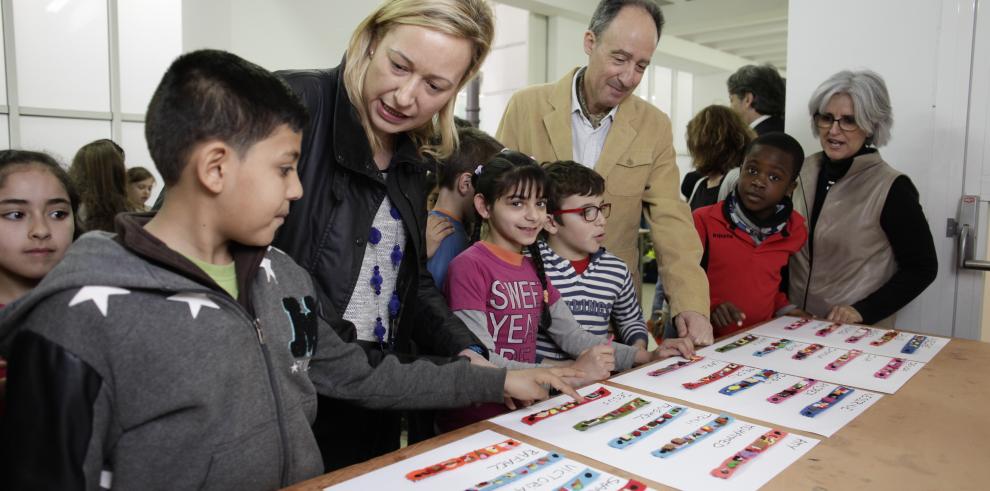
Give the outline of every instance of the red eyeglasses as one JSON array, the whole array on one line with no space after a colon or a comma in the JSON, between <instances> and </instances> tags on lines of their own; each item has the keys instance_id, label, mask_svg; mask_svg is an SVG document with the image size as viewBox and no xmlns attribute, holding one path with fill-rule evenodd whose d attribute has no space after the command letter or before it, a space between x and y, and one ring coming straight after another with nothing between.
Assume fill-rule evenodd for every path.
<instances>
[{"instance_id":1,"label":"red eyeglasses","mask_svg":"<svg viewBox=\"0 0 990 491\"><path fill-rule=\"evenodd\" d=\"M604 203L599 206L595 206L593 205L580 208L567 209L557 210L552 212L552 215L557 216L569 213L581 214L584 220L588 222L594 222L601 213L604 218L609 218L611 207L611 203Z\"/></svg>"}]
</instances>

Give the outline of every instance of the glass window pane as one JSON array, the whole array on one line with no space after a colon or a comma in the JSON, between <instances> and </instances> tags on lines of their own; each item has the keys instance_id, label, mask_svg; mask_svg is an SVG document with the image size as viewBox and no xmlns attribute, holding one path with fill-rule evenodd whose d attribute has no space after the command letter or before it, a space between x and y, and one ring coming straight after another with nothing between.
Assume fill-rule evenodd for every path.
<instances>
[{"instance_id":1,"label":"glass window pane","mask_svg":"<svg viewBox=\"0 0 990 491\"><path fill-rule=\"evenodd\" d=\"M118 0L118 19L120 54L121 102L122 112L144 114L152 95L162 76L170 64L182 51L181 2L165 2L158 0Z\"/></svg>"},{"instance_id":2,"label":"glass window pane","mask_svg":"<svg viewBox=\"0 0 990 491\"><path fill-rule=\"evenodd\" d=\"M71 164L72 159L80 147L92 141L103 138L110 138L111 128L109 121L82 120L77 119L21 116L20 121L22 148L32 150L38 150L48 152L67 166Z\"/></svg>"},{"instance_id":3,"label":"glass window pane","mask_svg":"<svg viewBox=\"0 0 990 491\"><path fill-rule=\"evenodd\" d=\"M688 151L686 143L686 128L688 123L693 116L692 110L693 92L693 74L688 72L678 71L677 73L676 108L674 112L673 130L674 134L674 146L678 153L686 154Z\"/></svg>"},{"instance_id":4,"label":"glass window pane","mask_svg":"<svg viewBox=\"0 0 990 491\"><path fill-rule=\"evenodd\" d=\"M649 94L650 84L649 80L651 71L648 66L643 74L637 87L634 92L636 96L649 102Z\"/></svg>"},{"instance_id":5,"label":"glass window pane","mask_svg":"<svg viewBox=\"0 0 990 491\"><path fill-rule=\"evenodd\" d=\"M10 149L9 140L9 125L8 116L5 114L0 115L0 148L5 149Z\"/></svg>"},{"instance_id":6,"label":"glass window pane","mask_svg":"<svg viewBox=\"0 0 990 491\"><path fill-rule=\"evenodd\" d=\"M109 54L106 0L52 0L48 1L26 0L13 0L17 63L19 99L20 106L109 112Z\"/></svg>"},{"instance_id":7,"label":"glass window pane","mask_svg":"<svg viewBox=\"0 0 990 491\"><path fill-rule=\"evenodd\" d=\"M1 21L0 24L0 104L8 105L6 83L6 74L5 51L3 48L3 26ZM0 5L0 18L2 18L3 11L2 10L2 5ZM7 133L4 131L4 142L8 138ZM6 129L6 116L4 116L4 126ZM9 148L6 144L3 148Z\"/></svg>"},{"instance_id":8,"label":"glass window pane","mask_svg":"<svg viewBox=\"0 0 990 491\"><path fill-rule=\"evenodd\" d=\"M120 144L125 151L126 156L125 161L126 167L143 167L150 171L155 177L155 187L149 200L148 205L152 205L163 187L163 181L152 160L146 142L143 123L138 123L124 122L122 125L122 136Z\"/></svg>"},{"instance_id":9,"label":"glass window pane","mask_svg":"<svg viewBox=\"0 0 990 491\"><path fill-rule=\"evenodd\" d=\"M672 107L672 90L673 78L672 70L668 68L660 66L654 66L653 81L654 90L651 96L651 102L670 116Z\"/></svg>"}]
</instances>

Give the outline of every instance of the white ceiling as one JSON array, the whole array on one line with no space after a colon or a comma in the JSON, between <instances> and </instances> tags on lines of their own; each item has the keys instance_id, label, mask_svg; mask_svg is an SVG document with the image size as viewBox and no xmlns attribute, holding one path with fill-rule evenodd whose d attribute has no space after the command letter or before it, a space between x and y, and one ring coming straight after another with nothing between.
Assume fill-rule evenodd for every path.
<instances>
[{"instance_id":1,"label":"white ceiling","mask_svg":"<svg viewBox=\"0 0 990 491\"><path fill-rule=\"evenodd\" d=\"M744 64L757 63L771 63L785 74L787 58L787 0L658 0L666 20L664 32L658 47L659 62L702 73L709 71L733 71ZM503 3L544 15L557 15L588 23L598 0L497 0Z\"/></svg>"}]
</instances>

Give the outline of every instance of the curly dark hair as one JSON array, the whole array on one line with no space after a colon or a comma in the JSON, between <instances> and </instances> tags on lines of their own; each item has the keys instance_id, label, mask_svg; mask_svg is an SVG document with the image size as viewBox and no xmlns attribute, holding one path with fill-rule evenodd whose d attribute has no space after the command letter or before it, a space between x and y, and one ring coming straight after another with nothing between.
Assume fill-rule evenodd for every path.
<instances>
[{"instance_id":1,"label":"curly dark hair","mask_svg":"<svg viewBox=\"0 0 990 491\"><path fill-rule=\"evenodd\" d=\"M695 169L703 175L718 173L723 174L742 163L746 148L755 137L754 133L731 108L719 105L710 105L697 113L687 125L687 144Z\"/></svg>"}]
</instances>

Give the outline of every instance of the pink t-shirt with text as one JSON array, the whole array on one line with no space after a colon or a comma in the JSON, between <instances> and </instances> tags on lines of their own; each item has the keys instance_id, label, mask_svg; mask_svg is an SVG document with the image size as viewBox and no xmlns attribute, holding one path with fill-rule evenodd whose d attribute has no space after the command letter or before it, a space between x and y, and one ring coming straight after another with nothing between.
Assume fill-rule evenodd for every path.
<instances>
[{"instance_id":1,"label":"pink t-shirt with text","mask_svg":"<svg viewBox=\"0 0 990 491\"><path fill-rule=\"evenodd\" d=\"M450 264L445 286L445 292L450 308L455 311L466 310L484 312L487 323L487 329L494 342L496 353L510 360L532 363L536 362L536 338L543 306L543 291L531 258L504 251L497 255L492 250L495 246L478 242L456 257ZM548 283L549 304L554 304L559 298L559 292Z\"/></svg>"}]
</instances>

